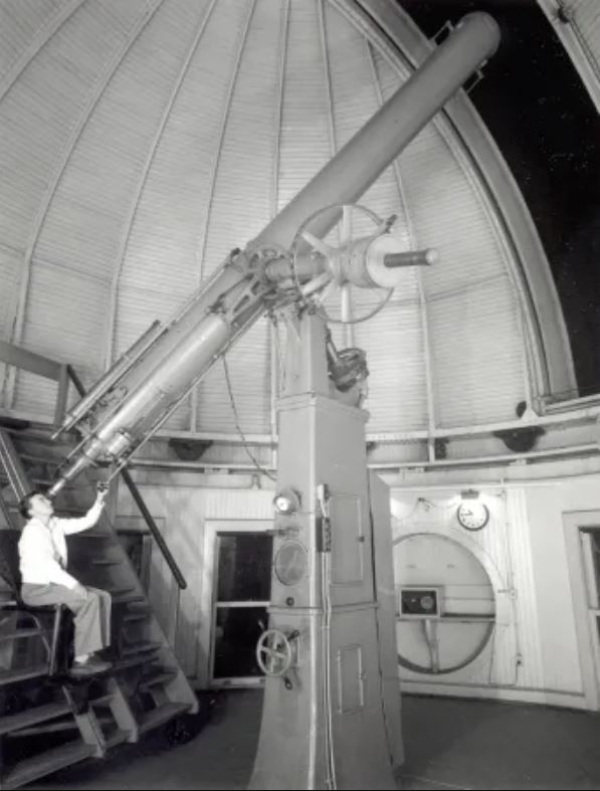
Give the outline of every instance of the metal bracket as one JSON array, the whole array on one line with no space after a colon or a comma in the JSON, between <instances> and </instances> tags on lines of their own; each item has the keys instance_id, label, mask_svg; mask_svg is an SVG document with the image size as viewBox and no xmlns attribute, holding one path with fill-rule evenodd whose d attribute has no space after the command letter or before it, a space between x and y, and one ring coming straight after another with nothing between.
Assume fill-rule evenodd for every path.
<instances>
[{"instance_id":1,"label":"metal bracket","mask_svg":"<svg viewBox=\"0 0 600 791\"><path fill-rule=\"evenodd\" d=\"M382 223L378 231L382 234L388 234L398 218L398 214L393 214L386 218Z\"/></svg>"},{"instance_id":2,"label":"metal bracket","mask_svg":"<svg viewBox=\"0 0 600 791\"><path fill-rule=\"evenodd\" d=\"M432 36L431 40L437 44L438 44L453 32L454 28L453 23L448 19L443 26Z\"/></svg>"},{"instance_id":3,"label":"metal bracket","mask_svg":"<svg viewBox=\"0 0 600 791\"><path fill-rule=\"evenodd\" d=\"M482 80L484 79L485 75L483 71L486 61L484 61L479 69L475 73L471 79L464 87L464 91L469 95Z\"/></svg>"}]
</instances>

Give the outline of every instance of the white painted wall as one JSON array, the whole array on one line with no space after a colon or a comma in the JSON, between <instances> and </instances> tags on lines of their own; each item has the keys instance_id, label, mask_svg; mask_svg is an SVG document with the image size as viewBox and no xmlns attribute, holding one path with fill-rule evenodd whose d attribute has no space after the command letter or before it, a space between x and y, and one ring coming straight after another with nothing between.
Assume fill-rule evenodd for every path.
<instances>
[{"instance_id":1,"label":"white painted wall","mask_svg":"<svg viewBox=\"0 0 600 791\"><path fill-rule=\"evenodd\" d=\"M581 653L589 650L589 644L578 644L572 589L565 537L565 515L573 512L598 510L600 524L600 474L569 477L569 462L563 462L548 478L503 486L478 485L475 472L454 488L392 489L393 536L425 531L450 537L472 551L484 565L494 585L498 617L495 634L477 660L463 670L445 675L427 676L400 669L404 691L501 698L586 708ZM491 511L490 523L480 533L470 533L461 528L454 514L460 490L473 486L480 490ZM462 636L457 629L455 638L458 642Z\"/></svg>"},{"instance_id":2,"label":"white painted wall","mask_svg":"<svg viewBox=\"0 0 600 791\"><path fill-rule=\"evenodd\" d=\"M536 469L538 480L522 480L532 468L519 468L508 473L504 483L494 483L489 469L436 474L434 487L431 473L411 476L410 489L407 484L392 486L393 538L417 531L449 536L469 549L485 567L494 587L497 618L495 633L480 657L467 667L452 674L427 677L401 669L400 676L404 692L501 698L586 708L581 657L589 647L578 643L565 537L565 515L573 512L598 510L600 524L600 475L595 465L564 461ZM205 520L271 519L273 491L223 487L248 484L251 479L237 482L233 475L212 483L211 479L196 475L147 473L139 476L139 486L152 514L164 519L166 538L190 585L182 597L177 652L186 671L195 678L199 664L202 580L207 568L202 553ZM489 525L479 533L467 533L457 522L455 514L459 492L472 486L483 493L491 513ZM126 491L120 493L118 511L121 518L138 515ZM156 560L155 579L162 579L167 593L170 585L169 571Z\"/></svg>"}]
</instances>

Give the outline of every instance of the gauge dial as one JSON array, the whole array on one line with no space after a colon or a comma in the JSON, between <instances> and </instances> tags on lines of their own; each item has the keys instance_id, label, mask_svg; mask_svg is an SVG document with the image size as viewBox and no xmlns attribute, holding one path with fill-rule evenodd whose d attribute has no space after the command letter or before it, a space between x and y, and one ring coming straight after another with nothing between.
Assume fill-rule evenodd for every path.
<instances>
[{"instance_id":1,"label":"gauge dial","mask_svg":"<svg viewBox=\"0 0 600 791\"><path fill-rule=\"evenodd\" d=\"M284 585L289 586L298 584L306 575L308 566L308 559L306 550L302 544L294 541L288 541L282 545L275 555L274 562L274 570L278 580Z\"/></svg>"}]
</instances>

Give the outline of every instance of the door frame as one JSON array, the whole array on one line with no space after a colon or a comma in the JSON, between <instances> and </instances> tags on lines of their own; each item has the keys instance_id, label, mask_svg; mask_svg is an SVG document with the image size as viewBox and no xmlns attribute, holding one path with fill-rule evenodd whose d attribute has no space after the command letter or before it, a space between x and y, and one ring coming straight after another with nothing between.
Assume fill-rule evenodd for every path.
<instances>
[{"instance_id":1,"label":"door frame","mask_svg":"<svg viewBox=\"0 0 600 791\"><path fill-rule=\"evenodd\" d=\"M592 623L592 615L589 605L590 570L588 564L589 559L586 555L585 532L593 528L600 529L600 510L569 512L563 514L566 552L572 596L575 625L578 642L578 651L584 698L588 709L594 711L600 710L600 636L596 625Z\"/></svg>"},{"instance_id":2,"label":"door frame","mask_svg":"<svg viewBox=\"0 0 600 791\"><path fill-rule=\"evenodd\" d=\"M215 597L215 582L217 557L218 533L265 532L272 529L272 520L256 519L230 519L226 520L206 520L204 526L203 555L203 570L201 587L199 621L198 683L201 688L208 688L214 686L236 686L228 682L213 684L211 677L212 673L214 646L213 626L215 621L216 602ZM251 678L252 685L264 685L264 678ZM247 679L239 679L240 686L248 686Z\"/></svg>"}]
</instances>

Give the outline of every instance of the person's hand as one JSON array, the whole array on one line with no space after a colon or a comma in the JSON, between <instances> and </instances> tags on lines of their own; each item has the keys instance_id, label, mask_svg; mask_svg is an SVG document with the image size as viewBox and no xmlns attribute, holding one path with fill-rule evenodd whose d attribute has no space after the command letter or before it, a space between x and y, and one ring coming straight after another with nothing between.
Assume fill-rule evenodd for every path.
<instances>
[{"instance_id":1,"label":"person's hand","mask_svg":"<svg viewBox=\"0 0 600 791\"><path fill-rule=\"evenodd\" d=\"M103 483L99 483L97 486L96 504L104 505L106 497L108 493L108 486Z\"/></svg>"}]
</instances>

